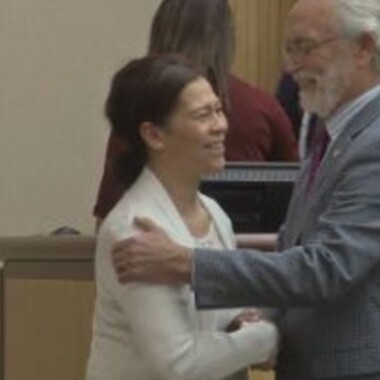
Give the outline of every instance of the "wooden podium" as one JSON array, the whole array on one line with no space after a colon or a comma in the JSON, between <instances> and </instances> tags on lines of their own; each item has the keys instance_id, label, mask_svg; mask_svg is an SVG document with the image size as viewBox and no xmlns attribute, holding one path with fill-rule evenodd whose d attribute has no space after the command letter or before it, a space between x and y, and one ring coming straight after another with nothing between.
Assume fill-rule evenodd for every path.
<instances>
[{"instance_id":1,"label":"wooden podium","mask_svg":"<svg viewBox=\"0 0 380 380\"><path fill-rule=\"evenodd\" d=\"M83 380L90 340L92 312L94 295L93 274L94 237L62 236L48 236L50 237L0 238L0 301L0 380Z\"/></svg>"},{"instance_id":2,"label":"wooden podium","mask_svg":"<svg viewBox=\"0 0 380 380\"><path fill-rule=\"evenodd\" d=\"M93 279L93 259L95 244L95 237L69 236L20 237L18 238L0 238L0 380L84 380L87 359L91 335L91 326L95 289ZM273 373L256 373L249 378L252 380L273 380Z\"/></svg>"}]
</instances>

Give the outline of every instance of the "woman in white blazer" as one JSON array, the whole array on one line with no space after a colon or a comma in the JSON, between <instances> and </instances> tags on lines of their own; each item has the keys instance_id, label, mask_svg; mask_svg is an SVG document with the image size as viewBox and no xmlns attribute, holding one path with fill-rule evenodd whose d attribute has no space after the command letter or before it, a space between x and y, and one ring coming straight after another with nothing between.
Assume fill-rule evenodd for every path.
<instances>
[{"instance_id":1,"label":"woman in white blazer","mask_svg":"<svg viewBox=\"0 0 380 380\"><path fill-rule=\"evenodd\" d=\"M87 380L198 380L243 379L247 377L245 368L265 362L274 355L277 343L277 331L273 324L262 319L250 321L250 313L238 330L227 333L226 329L241 310L195 311L194 295L188 286L171 286L140 284L121 285L117 280L111 261L111 249L116 242L133 234L136 228L134 222L135 217L148 217L156 222L175 240L190 247L201 246L220 248L234 248L234 239L230 221L216 202L198 192L202 176L224 168L224 141L228 126L220 103L207 80L192 67L177 57L144 57L130 62L115 75L106 105L106 114L114 132L128 143L129 150L120 167L127 189L124 195L102 224L99 232L96 251L96 301L93 325L93 335L87 371Z\"/></svg>"}]
</instances>

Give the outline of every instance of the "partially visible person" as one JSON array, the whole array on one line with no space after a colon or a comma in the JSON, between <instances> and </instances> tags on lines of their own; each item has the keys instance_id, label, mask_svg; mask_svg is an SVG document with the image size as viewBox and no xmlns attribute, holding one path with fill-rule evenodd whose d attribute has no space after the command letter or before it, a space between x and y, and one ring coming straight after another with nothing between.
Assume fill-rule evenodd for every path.
<instances>
[{"instance_id":1,"label":"partially visible person","mask_svg":"<svg viewBox=\"0 0 380 380\"><path fill-rule=\"evenodd\" d=\"M171 283L192 282L198 307L202 309L248 305L276 306L283 312L279 322L281 334L281 350L276 367L277 380L380 380L380 64L380 0L297 0L286 22L284 55L286 67L299 85L301 105L306 111L317 114L324 121L325 129L319 127L312 143L312 150L303 163L278 243L278 251L264 254L260 251L225 251L202 249L190 250L172 242L156 227L146 225L144 230L115 247L114 258L119 277L125 281L150 281Z\"/></svg>"},{"instance_id":2,"label":"partially visible person","mask_svg":"<svg viewBox=\"0 0 380 380\"><path fill-rule=\"evenodd\" d=\"M297 142L292 130L291 124L281 106L274 97L259 87L248 84L230 73L234 50L234 39L233 24L228 0L163 0L154 17L151 29L149 50L149 54L180 53L197 65L205 74L212 84L215 91L222 100L229 125L229 132L225 141L227 161L294 161L298 160ZM102 220L124 192L125 187L114 171L114 163L123 152L128 149L125 142L112 133L108 143L103 174L93 215Z\"/></svg>"},{"instance_id":3,"label":"partially visible person","mask_svg":"<svg viewBox=\"0 0 380 380\"><path fill-rule=\"evenodd\" d=\"M98 237L95 260L96 272L96 298L91 349L86 380L216 380L221 379L240 380L247 379L246 366L263 364L276 354L277 332L273 324L264 320L253 309L241 312L237 309L197 312L194 305L194 295L189 286L166 286L142 284L119 285L112 266L110 251L116 242L137 232L132 221L136 215L149 217L161 226L172 239L189 247L234 248L234 236L229 219L215 201L199 193L198 189L202 176L221 170L225 162L224 140L227 132L227 124L220 101L207 80L192 67L175 57L153 56L131 61L114 76L106 107L106 113L114 133L130 146L119 166L126 191L101 226Z\"/></svg>"},{"instance_id":4,"label":"partially visible person","mask_svg":"<svg viewBox=\"0 0 380 380\"><path fill-rule=\"evenodd\" d=\"M304 113L300 105L299 93L299 89L297 84L290 74L284 71L277 85L276 92L276 97L279 101L286 113L290 120L292 124L295 135L298 139L300 138L302 121Z\"/></svg>"}]
</instances>

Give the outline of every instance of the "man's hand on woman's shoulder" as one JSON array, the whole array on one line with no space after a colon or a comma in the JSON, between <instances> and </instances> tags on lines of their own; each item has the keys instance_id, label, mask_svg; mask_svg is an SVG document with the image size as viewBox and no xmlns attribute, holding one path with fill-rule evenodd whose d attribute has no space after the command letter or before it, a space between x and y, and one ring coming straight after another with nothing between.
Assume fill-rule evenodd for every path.
<instances>
[{"instance_id":1,"label":"man's hand on woman's shoulder","mask_svg":"<svg viewBox=\"0 0 380 380\"><path fill-rule=\"evenodd\" d=\"M119 242L113 247L112 254L113 264L117 274L118 279L121 283L138 282L161 283L183 283L190 282L191 273L191 254L190 250L177 244L171 240L163 230L151 220L147 218L135 218L135 225L140 231L133 236Z\"/></svg>"}]
</instances>

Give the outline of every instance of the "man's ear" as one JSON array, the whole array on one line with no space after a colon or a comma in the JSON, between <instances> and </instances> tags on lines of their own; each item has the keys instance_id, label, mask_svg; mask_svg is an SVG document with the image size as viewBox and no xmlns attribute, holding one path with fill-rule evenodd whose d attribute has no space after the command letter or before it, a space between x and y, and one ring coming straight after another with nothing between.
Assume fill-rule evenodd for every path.
<instances>
[{"instance_id":1,"label":"man's ear","mask_svg":"<svg viewBox=\"0 0 380 380\"><path fill-rule=\"evenodd\" d=\"M359 66L366 66L371 62L373 58L376 53L377 48L376 46L375 37L370 33L363 33L358 39L357 41L358 45L358 49L356 54L357 60Z\"/></svg>"},{"instance_id":2,"label":"man's ear","mask_svg":"<svg viewBox=\"0 0 380 380\"><path fill-rule=\"evenodd\" d=\"M163 133L162 129L158 126L155 124L151 122L144 122L140 124L139 129L140 135L143 140L147 146L149 148L153 150L158 151L162 150L164 148Z\"/></svg>"}]
</instances>

